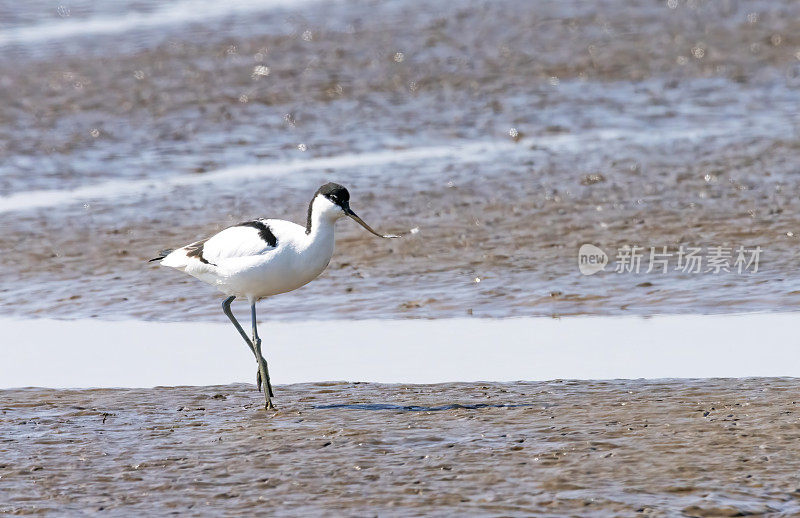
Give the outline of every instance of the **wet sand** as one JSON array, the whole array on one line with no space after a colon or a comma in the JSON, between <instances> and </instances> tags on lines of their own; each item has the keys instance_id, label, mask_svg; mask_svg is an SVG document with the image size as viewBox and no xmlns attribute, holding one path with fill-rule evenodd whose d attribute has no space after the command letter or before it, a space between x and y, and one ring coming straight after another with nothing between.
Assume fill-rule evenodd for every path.
<instances>
[{"instance_id":1,"label":"wet sand","mask_svg":"<svg viewBox=\"0 0 800 518\"><path fill-rule=\"evenodd\" d=\"M795 280L799 201L797 166L800 69L797 2L780 2L662 2L432 2L424 8L405 2L326 1L222 15L184 16L185 22L147 24L139 29L60 36L58 30L8 31L0 61L0 207L10 199L24 202L0 214L0 247L15 259L1 264L0 311L7 315L70 318L93 317L156 320L221 320L217 295L193 279L143 263L158 250L191 242L232 224L258 216L303 220L309 196L322 181L337 180L353 190L353 205L369 223L386 231L419 231L393 243L377 242L353 225L341 223L337 254L324 276L304 289L278 298L263 315L267 319L498 317L529 315L703 313L794 309L800 301L800 283ZM612 251L621 246L760 246L765 250L756 275L580 275L575 267L577 247L588 242ZM36 4L8 3L9 27L116 16L158 10L158 3L113 3L101 9L77 3L67 18ZM402 158L364 165L354 160L297 169L285 164L392 151ZM95 189L46 207L35 204L42 192ZM432 146L456 150L441 156L411 160L403 156ZM255 167L252 178L226 174L237 166ZM459 146L488 145L483 153L458 153Z\"/></svg>"},{"instance_id":2,"label":"wet sand","mask_svg":"<svg viewBox=\"0 0 800 518\"><path fill-rule=\"evenodd\" d=\"M91 514L101 510L113 516L145 514L248 515L258 512L280 515L440 516L462 513L482 515L570 515L734 516L768 513L798 514L800 421L800 385L795 378L574 382L570 381L425 385L325 383L276 387L280 409L275 415L259 409L259 395L248 385L116 390L76 390L22 389L1 391L0 416L0 512L15 514Z\"/></svg>"}]
</instances>

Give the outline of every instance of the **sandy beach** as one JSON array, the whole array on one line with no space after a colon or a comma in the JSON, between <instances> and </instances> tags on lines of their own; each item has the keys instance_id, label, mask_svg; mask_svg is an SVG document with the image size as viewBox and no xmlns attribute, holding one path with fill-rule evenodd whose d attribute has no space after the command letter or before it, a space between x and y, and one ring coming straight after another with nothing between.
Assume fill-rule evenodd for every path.
<instances>
[{"instance_id":1,"label":"sandy beach","mask_svg":"<svg viewBox=\"0 0 800 518\"><path fill-rule=\"evenodd\" d=\"M800 301L794 250L800 235L797 168L800 62L797 58L800 13L796 2L676 2L674 10L665 2L432 2L423 9L414 1L267 2L237 3L228 13L207 3L181 2L169 9L150 1L71 5L69 16L38 3L8 3L0 66L0 150L6 158L0 166L0 250L13 250L14 261L0 264L2 314L29 317L224 321L215 295L202 284L145 263L155 252L205 238L224 227L256 217L279 217L303 222L310 195L324 181L336 181L352 189L355 210L377 229L406 234L404 239L378 245L353 224L340 224L337 252L327 272L314 284L271 302L264 319L425 318L692 313L792 310ZM626 244L644 246L760 246L765 250L756 275L618 274L609 271L587 278L576 272L576 252L586 242L610 252Z\"/></svg>"},{"instance_id":2,"label":"sandy beach","mask_svg":"<svg viewBox=\"0 0 800 518\"><path fill-rule=\"evenodd\" d=\"M665 1L262 0L218 2L208 0L0 1L0 420L0 514L63 516L255 516L690 516L799 515L800 349L796 333L800 300L797 253L800 236L800 3L791 0ZM336 251L325 273L306 287L259 303L260 328L276 388L277 413L266 412L254 385L254 360L220 310L221 295L183 274L146 262L159 251L203 239L230 225L260 217L305 221L310 195L328 180L349 187L353 209L380 232L401 234L403 239L377 240L349 221L337 225ZM758 268L682 271L674 256L663 271L618 271L616 252L627 247L675 252L688 247L760 250ZM590 276L579 270L578 250L587 243L608 254L607 268Z\"/></svg>"},{"instance_id":3,"label":"sandy beach","mask_svg":"<svg viewBox=\"0 0 800 518\"><path fill-rule=\"evenodd\" d=\"M67 390L25 389L0 391L0 512L15 514L104 514L112 516L147 515L250 515L260 513L281 516L531 515L544 516L738 516L775 513L786 516L800 513L796 447L800 434L800 382L796 379L740 379L409 385L333 383L278 386L281 397L279 413L265 413L250 385L137 389Z\"/></svg>"},{"instance_id":4,"label":"sandy beach","mask_svg":"<svg viewBox=\"0 0 800 518\"><path fill-rule=\"evenodd\" d=\"M795 327L795 314L570 318L286 322L264 326L271 339L265 350L275 383L277 413L267 412L253 384L254 360L229 325L215 324L72 321L0 321L6 337L0 359L0 512L14 514L198 515L389 516L515 515L578 516L734 516L800 512L797 443L800 436L800 360L796 343L781 341L782 329ZM58 387L153 387L76 389L6 388L25 384ZM584 378L639 377L662 378L592 381ZM242 380L250 383L211 385L216 380ZM116 335L110 346L94 337ZM508 381L446 382L481 378ZM425 384L385 383L405 379ZM526 377L552 381L511 381ZM326 340L334 328L338 338ZM295 381L337 379L353 381Z\"/></svg>"}]
</instances>

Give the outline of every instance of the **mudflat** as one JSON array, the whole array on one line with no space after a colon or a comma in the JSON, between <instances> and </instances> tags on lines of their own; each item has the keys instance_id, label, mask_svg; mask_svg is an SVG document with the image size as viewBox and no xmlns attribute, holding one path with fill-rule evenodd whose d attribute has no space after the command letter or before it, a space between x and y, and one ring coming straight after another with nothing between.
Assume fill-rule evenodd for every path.
<instances>
[{"instance_id":1,"label":"mudflat","mask_svg":"<svg viewBox=\"0 0 800 518\"><path fill-rule=\"evenodd\" d=\"M0 221L0 248L14 259L1 264L0 310L5 316L223 321L216 294L196 281L145 262L161 249L181 246L253 217L277 217L303 223L310 194L329 179L350 187L354 209L378 230L406 234L402 240L379 242L352 224L340 223L337 252L327 272L308 287L280 297L261 314L267 319L499 317L537 315L698 313L787 310L800 303L796 271L798 196L800 3L789 1L715 2L535 2L508 0L484 3L326 1L204 15L207 3L185 16L151 1L72 6L71 14L40 3L0 1L6 16L0 67ZM603 273L585 278L577 270L577 249L589 242L611 254L624 245L651 247L763 247L758 273L686 274L673 268L668 275ZM242 166L262 173L244 178L232 173ZM79 29L59 38L62 22ZM151 20L139 28L129 20Z\"/></svg>"},{"instance_id":2,"label":"mudflat","mask_svg":"<svg viewBox=\"0 0 800 518\"><path fill-rule=\"evenodd\" d=\"M251 515L259 511L277 515L498 515L538 514L735 516L766 512L799 513L800 381L792 378L751 379L588 381L398 385L335 382L277 386L278 413L265 412L252 385L131 389L61 390L31 388L0 391L0 512L15 514L73 514L103 510L113 516L134 513Z\"/></svg>"}]
</instances>

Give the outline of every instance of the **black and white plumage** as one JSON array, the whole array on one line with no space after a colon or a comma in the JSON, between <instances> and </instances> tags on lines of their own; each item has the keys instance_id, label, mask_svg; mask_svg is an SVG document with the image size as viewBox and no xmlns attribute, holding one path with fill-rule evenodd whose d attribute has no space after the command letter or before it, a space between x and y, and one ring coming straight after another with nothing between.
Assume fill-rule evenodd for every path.
<instances>
[{"instance_id":1,"label":"black and white plumage","mask_svg":"<svg viewBox=\"0 0 800 518\"><path fill-rule=\"evenodd\" d=\"M255 305L257 300L297 289L319 276L326 269L334 250L334 225L342 217L350 217L374 235L384 238L395 238L400 236L379 234L370 227L349 208L350 195L346 188L338 184L328 183L319 188L309 204L306 227L280 219L259 219L242 223L225 229L205 240L195 242L172 251L167 250L151 261L183 271L213 286L228 296L223 305L223 309L253 352L259 365L257 384L261 389L261 380L265 381L266 408L274 408L271 401L272 392L265 360L261 354L261 343L257 333ZM250 302L253 331L252 339L247 336L230 310L230 303L237 297L245 298Z\"/></svg>"}]
</instances>

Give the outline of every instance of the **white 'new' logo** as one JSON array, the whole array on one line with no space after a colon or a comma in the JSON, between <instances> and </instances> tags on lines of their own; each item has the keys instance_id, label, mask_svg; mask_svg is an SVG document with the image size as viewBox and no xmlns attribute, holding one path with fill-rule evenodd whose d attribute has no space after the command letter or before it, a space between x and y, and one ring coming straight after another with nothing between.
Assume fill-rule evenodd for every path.
<instances>
[{"instance_id":1,"label":"white 'new' logo","mask_svg":"<svg viewBox=\"0 0 800 518\"><path fill-rule=\"evenodd\" d=\"M589 244L583 244L580 248L578 254L578 267L580 272L584 275L592 275L603 270L608 263L608 257L606 253L595 245Z\"/></svg>"}]
</instances>

